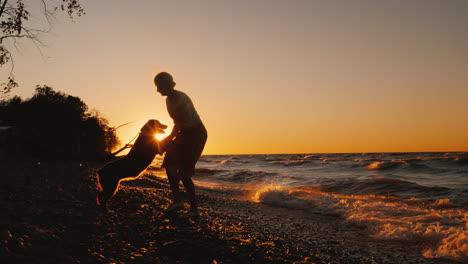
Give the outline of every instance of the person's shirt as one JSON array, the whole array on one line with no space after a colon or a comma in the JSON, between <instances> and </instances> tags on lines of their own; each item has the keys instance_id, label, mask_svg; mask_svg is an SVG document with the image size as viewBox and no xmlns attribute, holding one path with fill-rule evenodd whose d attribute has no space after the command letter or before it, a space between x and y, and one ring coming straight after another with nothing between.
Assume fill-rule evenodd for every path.
<instances>
[{"instance_id":1,"label":"person's shirt","mask_svg":"<svg viewBox=\"0 0 468 264\"><path fill-rule=\"evenodd\" d=\"M168 112L171 117L174 121L175 126L174 127L176 132L179 130L189 129L198 127L202 123L200 118L190 98L184 93L178 90L174 90L174 94L166 98L166 104Z\"/></svg>"}]
</instances>

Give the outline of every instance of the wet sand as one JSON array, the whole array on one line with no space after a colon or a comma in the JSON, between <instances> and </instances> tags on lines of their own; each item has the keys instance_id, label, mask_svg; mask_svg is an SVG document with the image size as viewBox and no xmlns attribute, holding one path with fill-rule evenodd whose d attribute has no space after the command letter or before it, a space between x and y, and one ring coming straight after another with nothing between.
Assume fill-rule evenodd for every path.
<instances>
[{"instance_id":1,"label":"wet sand","mask_svg":"<svg viewBox=\"0 0 468 264\"><path fill-rule=\"evenodd\" d=\"M29 161L3 161L0 165L1 176L0 197L1 210L0 223L0 263L231 263L460 263L450 259L426 259L421 256L421 251L428 245L423 242L411 244L394 241L384 241L371 238L366 227L347 223L339 215L298 211L292 214L290 209L273 207L239 198L237 194L231 194L205 188L198 188L201 216L190 219L182 218L179 213L165 214L161 212L170 202L170 193L163 171L153 168L146 171L139 179L122 183L118 193L113 197L106 212L100 211L94 202L96 192L94 171L101 164L57 163L40 163Z\"/></svg>"}]
</instances>

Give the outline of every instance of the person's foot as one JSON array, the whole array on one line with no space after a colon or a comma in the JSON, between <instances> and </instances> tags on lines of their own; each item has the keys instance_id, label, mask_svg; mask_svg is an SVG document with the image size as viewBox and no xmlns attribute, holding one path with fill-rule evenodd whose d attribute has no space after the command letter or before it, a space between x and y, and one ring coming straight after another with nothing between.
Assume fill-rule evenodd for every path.
<instances>
[{"instance_id":1,"label":"person's foot","mask_svg":"<svg viewBox=\"0 0 468 264\"><path fill-rule=\"evenodd\" d=\"M184 204L181 202L174 202L165 209L163 211L167 213L169 212L173 212L183 210L184 208Z\"/></svg>"}]
</instances>

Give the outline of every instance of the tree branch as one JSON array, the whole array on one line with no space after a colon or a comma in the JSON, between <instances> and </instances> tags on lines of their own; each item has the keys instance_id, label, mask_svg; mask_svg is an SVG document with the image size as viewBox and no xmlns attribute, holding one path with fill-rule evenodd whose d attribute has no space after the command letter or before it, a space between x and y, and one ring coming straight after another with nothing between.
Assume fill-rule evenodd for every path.
<instances>
[{"instance_id":1,"label":"tree branch","mask_svg":"<svg viewBox=\"0 0 468 264\"><path fill-rule=\"evenodd\" d=\"M5 0L1 7L0 12L0 18L2 16L6 5L8 1L9 0Z\"/></svg>"},{"instance_id":2,"label":"tree branch","mask_svg":"<svg viewBox=\"0 0 468 264\"><path fill-rule=\"evenodd\" d=\"M12 74L14 70L15 66L13 58L11 54L8 50L5 50L6 54L7 53L12 66L10 72L10 76L13 76L13 74Z\"/></svg>"},{"instance_id":3,"label":"tree branch","mask_svg":"<svg viewBox=\"0 0 468 264\"><path fill-rule=\"evenodd\" d=\"M0 37L0 44L4 39L9 38L19 38L28 37L25 35L17 35L13 34L11 35L7 35Z\"/></svg>"},{"instance_id":4,"label":"tree branch","mask_svg":"<svg viewBox=\"0 0 468 264\"><path fill-rule=\"evenodd\" d=\"M49 11L49 9L47 7L47 2L46 4L45 0L41 0L43 7L44 15L46 18L48 23L51 24L51 20L53 13Z\"/></svg>"},{"instance_id":5,"label":"tree branch","mask_svg":"<svg viewBox=\"0 0 468 264\"><path fill-rule=\"evenodd\" d=\"M135 121L130 121L132 122L128 122L121 125L117 126L113 128L112 129L112 130L116 130L121 127L125 126L132 123L137 122Z\"/></svg>"},{"instance_id":6,"label":"tree branch","mask_svg":"<svg viewBox=\"0 0 468 264\"><path fill-rule=\"evenodd\" d=\"M4 95L12 88L18 86L12 74L14 66L12 59L12 55L2 43L6 40L12 39L14 47L17 51L21 53L19 49L20 39L25 38L31 41L43 57L42 47L47 47L41 40L42 33L50 33L54 16L59 8L66 14L72 19L73 15L80 16L85 14L78 0L54 0L56 7L50 6L51 1L43 0L37 1L40 6L39 11L45 18L49 24L49 29L45 30L41 29L35 29L32 22L27 23L30 17L36 17L30 13L30 6L25 5L26 0L16 0L12 1L4 0L0 0L0 68L10 61L13 67L10 76L6 82L0 85L0 95L2 92L2 86Z\"/></svg>"}]
</instances>

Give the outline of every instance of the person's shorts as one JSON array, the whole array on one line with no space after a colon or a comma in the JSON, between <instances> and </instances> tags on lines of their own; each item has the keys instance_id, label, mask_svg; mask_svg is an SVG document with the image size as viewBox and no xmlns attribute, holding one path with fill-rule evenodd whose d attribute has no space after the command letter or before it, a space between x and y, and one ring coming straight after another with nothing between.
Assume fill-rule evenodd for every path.
<instances>
[{"instance_id":1,"label":"person's shorts","mask_svg":"<svg viewBox=\"0 0 468 264\"><path fill-rule=\"evenodd\" d=\"M204 148L207 138L207 131L202 123L198 128L187 129L179 131L171 145L168 149L165 155L163 162L162 167L175 167L180 170L194 170L196 163L200 157ZM189 173L190 177L193 173Z\"/></svg>"}]
</instances>

